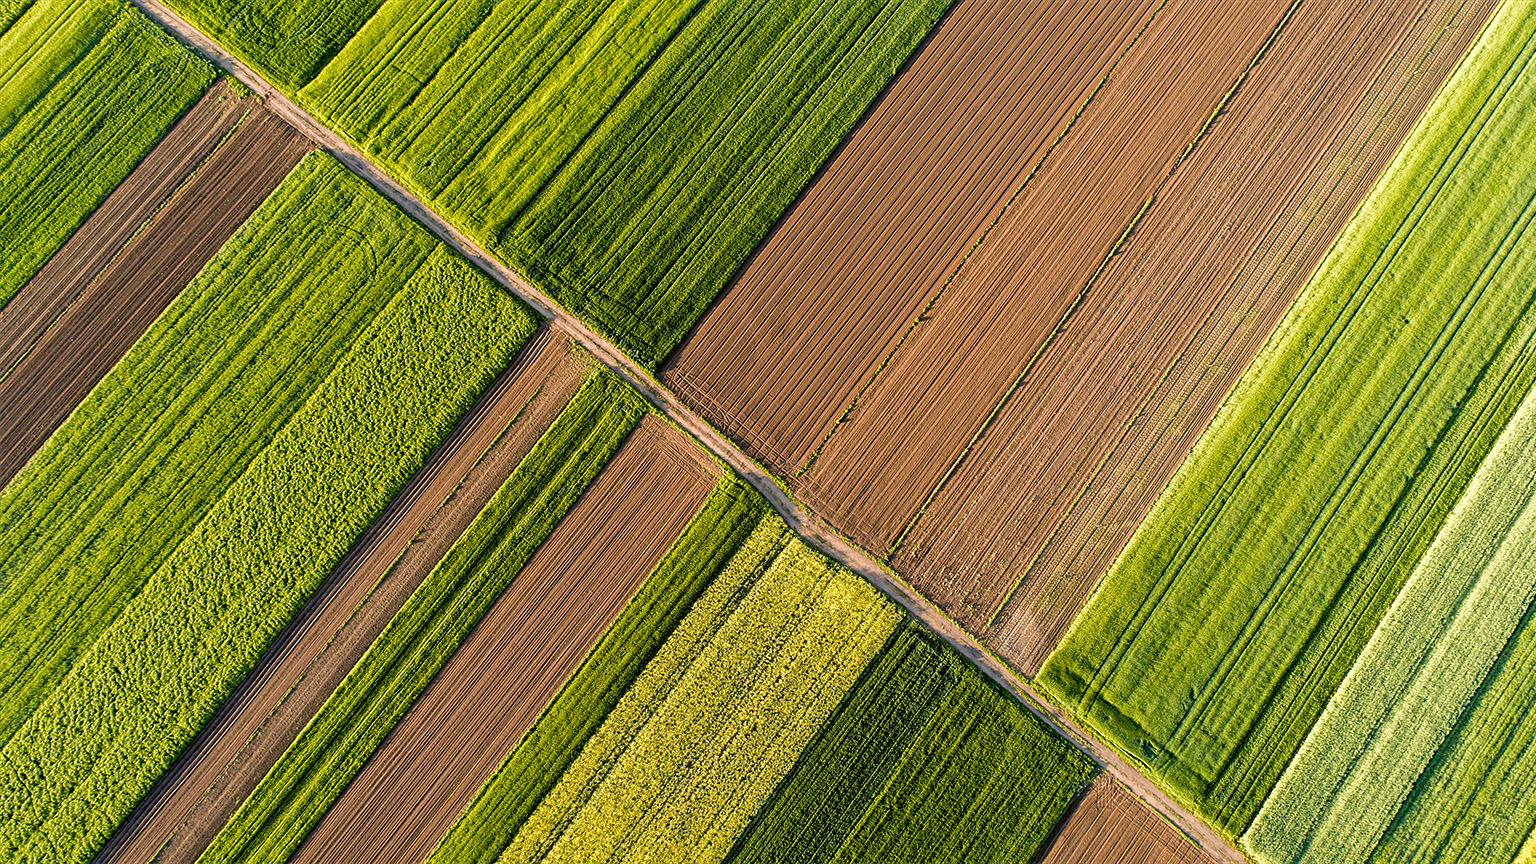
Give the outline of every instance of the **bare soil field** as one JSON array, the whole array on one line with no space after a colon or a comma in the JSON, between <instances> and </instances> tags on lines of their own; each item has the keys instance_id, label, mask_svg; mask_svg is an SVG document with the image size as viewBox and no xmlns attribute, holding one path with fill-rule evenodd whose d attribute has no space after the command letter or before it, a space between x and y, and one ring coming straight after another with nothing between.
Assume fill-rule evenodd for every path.
<instances>
[{"instance_id":1,"label":"bare soil field","mask_svg":"<svg viewBox=\"0 0 1536 864\"><path fill-rule=\"evenodd\" d=\"M591 359L559 331L546 326L482 395L422 468L268 649L251 673L144 799L99 856L97 862L190 861L196 858L277 760L429 572L497 490L579 388Z\"/></svg>"},{"instance_id":2,"label":"bare soil field","mask_svg":"<svg viewBox=\"0 0 1536 864\"><path fill-rule=\"evenodd\" d=\"M1156 1L1077 0L1051 4L1012 4L959 0L846 143L664 367L660 379L761 462L782 476L793 477L928 301L954 270L1152 15Z\"/></svg>"},{"instance_id":3,"label":"bare soil field","mask_svg":"<svg viewBox=\"0 0 1536 864\"><path fill-rule=\"evenodd\" d=\"M535 720L698 511L718 480L718 467L685 434L654 415L647 415L434 679L295 853L292 861L423 861L467 804Z\"/></svg>"},{"instance_id":4,"label":"bare soil field","mask_svg":"<svg viewBox=\"0 0 1536 864\"><path fill-rule=\"evenodd\" d=\"M37 449L313 145L309 140L250 98L240 98L221 80L194 106L0 312L0 486L9 481Z\"/></svg>"},{"instance_id":5,"label":"bare soil field","mask_svg":"<svg viewBox=\"0 0 1536 864\"><path fill-rule=\"evenodd\" d=\"M1084 791L1055 828L1035 858L1034 864L1079 864L1090 861L1096 864L1209 864L1213 861L1169 823L1108 774L1101 774Z\"/></svg>"},{"instance_id":6,"label":"bare soil field","mask_svg":"<svg viewBox=\"0 0 1536 864\"><path fill-rule=\"evenodd\" d=\"M1051 650L1400 144L1491 13L1490 0L1427 0L1411 4L1336 4L1304 1L1205 136L1163 187L1127 241L1076 302L978 438L940 483L891 558L892 566L1015 665L1032 675Z\"/></svg>"}]
</instances>

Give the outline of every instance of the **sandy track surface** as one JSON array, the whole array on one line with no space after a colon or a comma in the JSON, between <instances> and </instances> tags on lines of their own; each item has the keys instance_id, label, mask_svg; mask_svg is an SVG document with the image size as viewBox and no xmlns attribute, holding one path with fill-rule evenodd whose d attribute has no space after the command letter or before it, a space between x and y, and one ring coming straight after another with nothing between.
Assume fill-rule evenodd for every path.
<instances>
[{"instance_id":1,"label":"sandy track surface","mask_svg":"<svg viewBox=\"0 0 1536 864\"><path fill-rule=\"evenodd\" d=\"M191 861L203 850L309 720L578 389L590 360L561 334L545 326L483 394L431 457L268 649L250 674L143 800L96 860L104 862Z\"/></svg>"},{"instance_id":2,"label":"sandy track surface","mask_svg":"<svg viewBox=\"0 0 1536 864\"><path fill-rule=\"evenodd\" d=\"M1097 864L1210 864L1211 859L1188 841L1176 828L1146 806L1122 785L1107 774L1101 774L1086 789L1058 824L1034 860L1033 864L1080 864L1091 861Z\"/></svg>"},{"instance_id":3,"label":"sandy track surface","mask_svg":"<svg viewBox=\"0 0 1536 864\"><path fill-rule=\"evenodd\" d=\"M13 476L130 347L312 145L289 126L267 113L255 99L236 99L230 86L221 80L203 96L0 313L0 487Z\"/></svg>"},{"instance_id":4,"label":"sandy track surface","mask_svg":"<svg viewBox=\"0 0 1536 864\"><path fill-rule=\"evenodd\" d=\"M699 509L718 479L717 469L688 437L654 415L647 415L425 690L292 857L295 864L347 861L407 862L424 860L602 635Z\"/></svg>"}]
</instances>

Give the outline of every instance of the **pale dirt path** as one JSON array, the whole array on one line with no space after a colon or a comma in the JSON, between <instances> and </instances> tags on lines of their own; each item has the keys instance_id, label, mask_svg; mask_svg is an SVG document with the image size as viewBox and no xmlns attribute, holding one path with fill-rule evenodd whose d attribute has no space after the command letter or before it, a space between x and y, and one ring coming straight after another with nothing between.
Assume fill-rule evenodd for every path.
<instances>
[{"instance_id":1,"label":"pale dirt path","mask_svg":"<svg viewBox=\"0 0 1536 864\"><path fill-rule=\"evenodd\" d=\"M132 0L145 14L267 100L268 108L324 146L326 150L545 318L550 319L667 416L748 481L803 539L866 579L952 645L993 680L1011 692L1040 719L1064 736L1219 862L1244 862L1248 860L1233 846L1120 757L1112 748L1087 734L1062 711L1044 700L1035 690L926 599L787 495L777 482L731 442L664 388L642 367L480 247L372 163L352 145L318 121L223 48L157 0Z\"/></svg>"}]
</instances>

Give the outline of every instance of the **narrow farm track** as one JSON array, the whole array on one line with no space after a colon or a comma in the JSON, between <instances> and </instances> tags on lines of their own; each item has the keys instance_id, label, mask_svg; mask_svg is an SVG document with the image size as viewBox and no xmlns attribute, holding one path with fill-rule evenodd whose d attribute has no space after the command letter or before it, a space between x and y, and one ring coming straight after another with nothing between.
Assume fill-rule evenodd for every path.
<instances>
[{"instance_id":1,"label":"narrow farm track","mask_svg":"<svg viewBox=\"0 0 1536 864\"><path fill-rule=\"evenodd\" d=\"M1206 864L1212 860L1191 843L1163 818L1150 810L1126 788L1107 774L1100 774L1084 791L1056 827L1034 860L1033 864L1079 864L1090 860L1099 864Z\"/></svg>"},{"instance_id":2,"label":"narrow farm track","mask_svg":"<svg viewBox=\"0 0 1536 864\"><path fill-rule=\"evenodd\" d=\"M1012 4L959 0L842 148L663 368L660 379L778 475L792 478L839 421L839 416L1001 211L1005 203L1065 131L1105 76L1151 19L1158 2L1075 2L1048 4Z\"/></svg>"},{"instance_id":3,"label":"narrow farm track","mask_svg":"<svg viewBox=\"0 0 1536 864\"><path fill-rule=\"evenodd\" d=\"M1207 133L1170 178L1129 238L997 409L992 424L935 491L889 563L1017 667L1035 673L1303 285L1497 4L1489 0L1426 0L1413 4L1334 4L1304 1Z\"/></svg>"},{"instance_id":4,"label":"narrow farm track","mask_svg":"<svg viewBox=\"0 0 1536 864\"><path fill-rule=\"evenodd\" d=\"M1246 860L1232 845L1131 766L1110 747L1089 736L1060 709L1046 701L1024 680L955 623L947 614L787 494L754 460L610 343L499 262L364 157L347 142L314 119L209 38L155 0L134 0L136 7L266 99L269 108L323 144L329 152L545 318L556 319L557 326L751 484L802 539L866 579L944 639L992 679L1019 698L1027 708L1133 790L1137 796L1164 815L1219 862L1242 862Z\"/></svg>"},{"instance_id":5,"label":"narrow farm track","mask_svg":"<svg viewBox=\"0 0 1536 864\"><path fill-rule=\"evenodd\" d=\"M423 861L452 823L535 720L687 525L716 484L718 467L688 437L653 415L646 416L401 720L292 857L294 864L331 861Z\"/></svg>"},{"instance_id":6,"label":"narrow farm track","mask_svg":"<svg viewBox=\"0 0 1536 864\"><path fill-rule=\"evenodd\" d=\"M0 487L7 483L280 181L311 145L305 138L251 99L238 99L227 82L213 87L0 312Z\"/></svg>"},{"instance_id":7,"label":"narrow farm track","mask_svg":"<svg viewBox=\"0 0 1536 864\"><path fill-rule=\"evenodd\" d=\"M196 858L335 688L579 388L587 361L560 332L546 326L484 393L420 471L268 649L256 667L144 799L98 857L97 861L182 861Z\"/></svg>"}]
</instances>

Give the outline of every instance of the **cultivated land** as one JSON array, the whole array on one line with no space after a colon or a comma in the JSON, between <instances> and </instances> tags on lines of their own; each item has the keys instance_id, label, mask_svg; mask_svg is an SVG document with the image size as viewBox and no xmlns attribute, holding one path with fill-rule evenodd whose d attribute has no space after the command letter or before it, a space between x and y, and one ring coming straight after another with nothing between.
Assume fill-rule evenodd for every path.
<instances>
[{"instance_id":1,"label":"cultivated land","mask_svg":"<svg viewBox=\"0 0 1536 864\"><path fill-rule=\"evenodd\" d=\"M91 857L255 664L263 650L380 513L535 327L528 311L450 251L439 246L393 294L305 405L252 462L68 672L0 751L0 847L8 857L46 861L82 861ZM318 190L297 182L278 191L309 193L305 203L323 215L328 198L374 195L328 158L315 154L294 170L301 181L319 179ZM376 198L372 204L384 226L391 215L400 234L422 230ZM208 279L203 285L237 294L260 281L238 270L245 283Z\"/></svg>"},{"instance_id":2,"label":"cultivated land","mask_svg":"<svg viewBox=\"0 0 1536 864\"><path fill-rule=\"evenodd\" d=\"M646 415L542 545L291 858L296 863L343 860L424 860L490 775L496 770L681 534L718 481L718 467L681 432L654 415Z\"/></svg>"},{"instance_id":3,"label":"cultivated land","mask_svg":"<svg viewBox=\"0 0 1536 864\"><path fill-rule=\"evenodd\" d=\"M748 4L610 2L606 3L366 2L293 4L265 21L234 0L176 0L173 5L357 145L454 223L652 369L668 354L941 14L949 0L911 2L802 3L785 0ZM310 34L304 48L272 37L273 32Z\"/></svg>"},{"instance_id":4,"label":"cultivated land","mask_svg":"<svg viewBox=\"0 0 1536 864\"><path fill-rule=\"evenodd\" d=\"M518 358L497 377L418 472L271 645L256 666L145 798L99 856L97 862L184 861L196 858L276 762L393 617L575 394L592 360L548 326L519 352Z\"/></svg>"},{"instance_id":5,"label":"cultivated land","mask_svg":"<svg viewBox=\"0 0 1536 864\"><path fill-rule=\"evenodd\" d=\"M1536 144L1527 116L1536 92L1530 65L1536 50L1536 6L1504 5L1433 103L1150 513L1039 678L1046 689L1224 832L1243 832L1536 379L1535 242L1527 231L1536 209L1536 177L1523 162Z\"/></svg>"},{"instance_id":6,"label":"cultivated land","mask_svg":"<svg viewBox=\"0 0 1536 864\"><path fill-rule=\"evenodd\" d=\"M606 369L592 367L579 391L399 611L310 722L199 858L204 863L243 860L287 860L355 776L588 486L645 412L644 402Z\"/></svg>"},{"instance_id":7,"label":"cultivated land","mask_svg":"<svg viewBox=\"0 0 1536 864\"><path fill-rule=\"evenodd\" d=\"M661 370L661 380L780 477L793 478L926 304L944 283L1152 15L1157 3L1072 2L1038 5L959 0L851 136Z\"/></svg>"},{"instance_id":8,"label":"cultivated land","mask_svg":"<svg viewBox=\"0 0 1536 864\"><path fill-rule=\"evenodd\" d=\"M310 147L309 141L226 81L220 81L202 97L0 312L0 487L14 475L284 177Z\"/></svg>"},{"instance_id":9,"label":"cultivated land","mask_svg":"<svg viewBox=\"0 0 1536 864\"><path fill-rule=\"evenodd\" d=\"M1471 483L1244 836L1244 845L1261 862L1403 860L1511 860L1536 822L1536 796L1529 791L1532 772L1520 767L1536 733L1536 720L1525 719L1531 708L1528 637L1536 565L1536 396L1528 396L1477 472Z\"/></svg>"},{"instance_id":10,"label":"cultivated land","mask_svg":"<svg viewBox=\"0 0 1536 864\"><path fill-rule=\"evenodd\" d=\"M84 0L80 2L11 3L0 32L0 218L0 244L7 252L0 260L0 306L6 304L214 81L214 68L175 41L127 3L116 0Z\"/></svg>"},{"instance_id":11,"label":"cultivated land","mask_svg":"<svg viewBox=\"0 0 1536 864\"><path fill-rule=\"evenodd\" d=\"M1090 861L1099 864L1208 864L1212 861L1173 827L1109 775L1100 775L1090 784L1057 825L1033 864L1079 864Z\"/></svg>"},{"instance_id":12,"label":"cultivated land","mask_svg":"<svg viewBox=\"0 0 1536 864\"><path fill-rule=\"evenodd\" d=\"M972 197L936 206L936 196L976 193L923 173L941 155L913 146L897 120L898 96L918 105L943 89L925 80L907 96L903 86L933 63L969 61L967 42L946 42L953 26L979 45L998 39L985 24L1004 10L955 8L901 79L663 371L663 379L769 466L836 526L869 548L1016 667L1033 673L1236 379L1482 23L1492 4L1449 1L1403 6L1305 3L1264 13L1284 21L1261 54L1257 47L1270 33L1247 32L1248 56L1173 45L1226 43L1239 35L1211 14L1214 4L1161 7L1045 159L1028 163L1031 173L973 254L969 234L942 256L914 244L942 223L929 210L965 219ZM1003 113L979 136L973 112L953 107L949 124L968 143L1009 142L1021 112ZM897 218L921 223L900 235L923 255L916 263L955 260L942 279L887 251L901 246L873 229ZM1173 77L1191 86L1158 106L1142 89ZM830 205L872 187L886 194L862 210ZM1262 18L1251 4L1226 14L1251 21ZM1219 101L1224 111L1185 152ZM1022 28L1000 31L1047 48ZM1103 177L1129 178L1129 187L1102 186ZM1167 62L1195 64L1174 73Z\"/></svg>"},{"instance_id":13,"label":"cultivated land","mask_svg":"<svg viewBox=\"0 0 1536 864\"><path fill-rule=\"evenodd\" d=\"M909 620L871 664L734 847L730 862L866 861L1028 861L1094 770L1091 762L1019 706L922 625Z\"/></svg>"}]
</instances>

